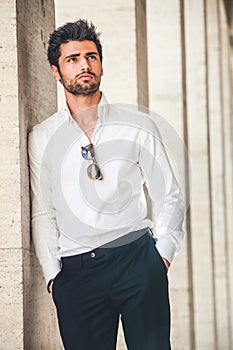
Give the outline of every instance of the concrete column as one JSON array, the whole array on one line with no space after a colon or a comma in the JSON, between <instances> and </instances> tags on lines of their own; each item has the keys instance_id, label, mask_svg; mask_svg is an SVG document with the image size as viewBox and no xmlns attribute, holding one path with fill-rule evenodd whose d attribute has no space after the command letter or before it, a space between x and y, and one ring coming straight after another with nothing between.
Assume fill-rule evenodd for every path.
<instances>
[{"instance_id":1,"label":"concrete column","mask_svg":"<svg viewBox=\"0 0 233 350\"><path fill-rule=\"evenodd\" d=\"M137 76L137 83L134 85L137 85L137 101L138 105L141 105L147 107L149 106L149 102L148 79L148 58L147 35L147 15L146 0L135 0L135 8L136 42L136 54Z\"/></svg>"},{"instance_id":2,"label":"concrete column","mask_svg":"<svg viewBox=\"0 0 233 350\"><path fill-rule=\"evenodd\" d=\"M212 233L211 212L210 172L209 161L209 146L208 113L206 72L206 43L205 4L203 0L195 0L191 1L182 1L182 9L184 12L184 31L185 77L186 93L185 97L187 109L187 120L188 142L192 165L192 190L190 214L190 224L192 267L193 300L194 320L194 343L192 349L199 350L216 349L215 308L213 269Z\"/></svg>"},{"instance_id":3,"label":"concrete column","mask_svg":"<svg viewBox=\"0 0 233 350\"><path fill-rule=\"evenodd\" d=\"M147 0L148 27L148 59L149 81L149 91L150 109L163 116L174 128L181 138L186 144L186 127L185 122L186 112L184 103L185 89L182 78L183 70L182 47L182 37L183 23L182 14L179 1L170 0L162 2L158 0ZM169 273L171 298L172 324L172 349L180 350L182 345L182 349L193 349L192 320L192 289L190 276L191 270L190 257L188 253L190 249L190 233L188 227L188 223L189 219L187 214L186 231L186 237L179 255L174 261Z\"/></svg>"},{"instance_id":4,"label":"concrete column","mask_svg":"<svg viewBox=\"0 0 233 350\"><path fill-rule=\"evenodd\" d=\"M0 209L1 213L0 256L0 291L1 295L0 302L1 315L0 320L0 348L5 350L18 349L62 349L59 341L53 304L46 290L42 275L30 241L30 222L29 187L27 153L27 132L35 123L47 117L56 110L56 90L49 72L46 56L46 50L48 34L54 27L54 8L52 0L32 2L28 0L17 1L13 0L2 0L0 3L1 29L0 47L1 55L0 67L1 71L0 97L1 101L0 107L1 121L0 137L1 159L1 198Z\"/></svg>"},{"instance_id":5,"label":"concrete column","mask_svg":"<svg viewBox=\"0 0 233 350\"><path fill-rule=\"evenodd\" d=\"M212 237L214 285L214 292L216 320L216 349L229 349L229 315L228 300L227 277L226 231L225 214L224 172L223 133L223 129L221 85L220 52L220 42L218 4L217 0L206 1L206 24L207 46L207 83L208 113L209 135L210 177L211 199L211 207Z\"/></svg>"},{"instance_id":6,"label":"concrete column","mask_svg":"<svg viewBox=\"0 0 233 350\"><path fill-rule=\"evenodd\" d=\"M0 1L0 13L1 19L0 24L2 34L0 40L1 62L0 60L1 74L0 94L1 98L0 111L1 116L0 143L1 150L0 154L1 158L1 185L0 189L1 197L0 208L1 212L0 221L1 226L0 243L0 276L1 286L0 290L1 296L1 314L0 321L1 337L0 341L2 349L23 349L23 287L22 283L23 277L22 265L21 222L20 178L20 169L19 138L18 101L17 70L17 52L16 48L17 44L16 33L16 6L15 1ZM14 320L14 328L11 326Z\"/></svg>"},{"instance_id":7,"label":"concrete column","mask_svg":"<svg viewBox=\"0 0 233 350\"><path fill-rule=\"evenodd\" d=\"M232 99L233 94L232 87L233 86L231 61L231 49L229 41L229 29L224 5L222 0L219 3L220 42L220 51L221 49L220 57L221 85L222 95L221 93L222 109L221 115L222 117L222 131L223 149L224 183L225 205L226 244L225 257L227 261L227 294L228 298L227 302L228 312L228 331L230 335L229 344L229 349L233 348L233 299L232 295L233 285L233 238L232 234L233 220L233 167L232 163L233 155L233 127L232 114L233 110ZM233 3L232 8L233 10Z\"/></svg>"}]
</instances>

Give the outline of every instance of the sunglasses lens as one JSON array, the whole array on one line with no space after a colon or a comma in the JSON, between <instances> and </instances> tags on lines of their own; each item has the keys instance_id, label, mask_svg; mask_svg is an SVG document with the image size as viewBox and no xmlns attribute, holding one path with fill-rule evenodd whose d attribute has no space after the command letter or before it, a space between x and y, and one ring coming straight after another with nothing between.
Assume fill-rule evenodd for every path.
<instances>
[{"instance_id":1,"label":"sunglasses lens","mask_svg":"<svg viewBox=\"0 0 233 350\"><path fill-rule=\"evenodd\" d=\"M92 160L94 156L94 148L92 144L90 144L84 147L81 147L81 153L83 158L85 159Z\"/></svg>"},{"instance_id":2,"label":"sunglasses lens","mask_svg":"<svg viewBox=\"0 0 233 350\"><path fill-rule=\"evenodd\" d=\"M93 163L94 164L89 165L87 169L87 173L89 177L89 178L94 179L102 180L102 176L99 166L97 164Z\"/></svg>"},{"instance_id":3,"label":"sunglasses lens","mask_svg":"<svg viewBox=\"0 0 233 350\"><path fill-rule=\"evenodd\" d=\"M84 147L81 147L81 153L83 158L88 160L92 160L93 162L92 164L88 166L87 171L89 178L95 180L95 179L100 180L104 179L103 178L99 167L96 162L95 157L94 147L93 144L90 143L90 144Z\"/></svg>"}]
</instances>

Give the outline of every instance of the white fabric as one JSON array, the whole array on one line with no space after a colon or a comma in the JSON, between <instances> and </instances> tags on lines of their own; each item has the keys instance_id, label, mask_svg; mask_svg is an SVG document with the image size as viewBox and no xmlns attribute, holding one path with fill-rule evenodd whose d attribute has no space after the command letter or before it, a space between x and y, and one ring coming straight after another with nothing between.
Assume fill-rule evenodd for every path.
<instances>
[{"instance_id":1,"label":"white fabric","mask_svg":"<svg viewBox=\"0 0 233 350\"><path fill-rule=\"evenodd\" d=\"M109 105L102 93L102 98L98 108L99 119L92 138L96 153L96 160L103 174L103 181L89 179L86 171L88 166L93 161L83 159L81 153L81 147L89 144L88 138L71 116L68 108L55 114L43 122L35 126L29 136L29 153L31 184L32 212L32 232L36 253L43 270L46 282L55 277L60 270L60 257L84 253L133 231L148 227L154 227L157 240L157 248L160 254L171 262L174 255L179 249L184 234L182 227L184 212L184 203L180 188L174 176L156 126L149 116L134 109L118 105ZM145 183L152 203L152 218L148 217L146 200L143 187Z\"/></svg>"}]
</instances>

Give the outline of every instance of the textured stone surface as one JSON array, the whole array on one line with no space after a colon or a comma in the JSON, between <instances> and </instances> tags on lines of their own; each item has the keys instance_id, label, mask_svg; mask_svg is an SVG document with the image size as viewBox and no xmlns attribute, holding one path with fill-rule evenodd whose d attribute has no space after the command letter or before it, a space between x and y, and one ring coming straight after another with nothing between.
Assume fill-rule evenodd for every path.
<instances>
[{"instance_id":1,"label":"textured stone surface","mask_svg":"<svg viewBox=\"0 0 233 350\"><path fill-rule=\"evenodd\" d=\"M27 148L27 135L29 130L37 123L47 118L56 111L56 84L54 83L47 58L47 45L49 34L53 31L55 24L55 20L54 5L52 0L32 2L28 0L17 1L17 39L18 61L19 107L18 118L20 122L20 153L21 165L20 169L21 177L21 211L23 267L24 299L23 309L24 313L24 345L25 349L61 349L60 337L57 328L57 324L54 307L46 290L46 288L37 259L35 258L30 236L30 219L29 190Z\"/></svg>"},{"instance_id":2,"label":"textured stone surface","mask_svg":"<svg viewBox=\"0 0 233 350\"><path fill-rule=\"evenodd\" d=\"M24 322L24 350L39 350L43 349L48 350L62 350L63 348L59 333L57 320L55 307L51 295L48 294L42 274L41 269L35 256L36 255L26 249L23 254L24 268Z\"/></svg>"},{"instance_id":3,"label":"textured stone surface","mask_svg":"<svg viewBox=\"0 0 233 350\"><path fill-rule=\"evenodd\" d=\"M228 33L229 30L224 6L223 2L219 2L219 14L220 36L221 55L220 58L221 68L222 108L222 130L224 158L223 160L224 170L225 216L226 222L225 221L226 229L226 251L227 269L226 273L228 281L227 286L228 308L230 341L229 348L233 347L233 285L233 237L232 233L233 221L233 162L229 160L233 160L233 130L232 107L232 98L233 94L231 78L233 70L231 64L231 54L233 58L233 53L230 52Z\"/></svg>"},{"instance_id":4,"label":"textured stone surface","mask_svg":"<svg viewBox=\"0 0 233 350\"><path fill-rule=\"evenodd\" d=\"M22 278L23 274L22 269L22 249L10 248L0 250L0 350L20 350L24 349L23 309L23 287Z\"/></svg>"},{"instance_id":5,"label":"textured stone surface","mask_svg":"<svg viewBox=\"0 0 233 350\"><path fill-rule=\"evenodd\" d=\"M187 106L188 143L192 164L192 198L190 211L191 259L193 291L194 322L195 350L215 349L216 340L215 327L214 282L213 269L211 213L210 191L209 186L210 179L209 156L208 113L206 70L205 14L203 0L199 0L188 2L184 1L185 37L185 50L186 90L185 95Z\"/></svg>"},{"instance_id":6,"label":"textured stone surface","mask_svg":"<svg viewBox=\"0 0 233 350\"><path fill-rule=\"evenodd\" d=\"M0 220L1 231L0 236L0 248L17 248L21 246L21 234L19 228L21 224L20 201L20 166L19 143L18 97L17 74L16 23L15 19L16 15L15 1L0 1L0 27L2 34L0 40L0 109L1 121L0 136L1 186L0 191L1 195L0 208L1 215Z\"/></svg>"},{"instance_id":7,"label":"textured stone surface","mask_svg":"<svg viewBox=\"0 0 233 350\"><path fill-rule=\"evenodd\" d=\"M3 34L0 39L0 112L1 117L0 140L1 183L0 190L1 199L0 206L0 224L1 228L0 237L0 311L1 315L0 320L0 349L4 350L17 349L23 349L23 296L22 273L21 236L21 224L20 183L19 131L18 108L17 64L16 35L16 14L15 1L0 1L0 29Z\"/></svg>"},{"instance_id":8,"label":"textured stone surface","mask_svg":"<svg viewBox=\"0 0 233 350\"><path fill-rule=\"evenodd\" d=\"M219 13L218 0L206 3L207 39L207 67L208 107L209 134L210 146L210 170L211 202L211 211L213 246L213 268L214 278L215 300L216 336L216 345L217 349L230 349L229 318L229 304L227 286L227 256L226 251L227 241L226 230L224 176L224 168L223 129L224 126L222 113L223 109L220 62L221 58L220 51L220 40Z\"/></svg>"},{"instance_id":9,"label":"textured stone surface","mask_svg":"<svg viewBox=\"0 0 233 350\"><path fill-rule=\"evenodd\" d=\"M52 0L32 2L28 0L22 1L8 1L2 0L0 4L0 27L1 31L0 46L1 57L0 62L0 104L1 124L0 133L1 175L1 185L0 222L1 226L0 239L0 308L1 312L0 323L0 349L4 350L21 349L57 349L62 348L57 329L54 306L46 292L46 288L31 245L30 234L30 218L28 165L27 154L27 132L35 123L44 119L56 110L56 88L52 78L46 56L46 44L49 32L54 29L54 5Z\"/></svg>"}]
</instances>

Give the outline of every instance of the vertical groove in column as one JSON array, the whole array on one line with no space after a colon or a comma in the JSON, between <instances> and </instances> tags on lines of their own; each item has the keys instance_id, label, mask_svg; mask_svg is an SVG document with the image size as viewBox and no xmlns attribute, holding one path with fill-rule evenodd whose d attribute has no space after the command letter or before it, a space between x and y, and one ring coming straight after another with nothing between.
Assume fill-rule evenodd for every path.
<instances>
[{"instance_id":1,"label":"vertical groove in column","mask_svg":"<svg viewBox=\"0 0 233 350\"><path fill-rule=\"evenodd\" d=\"M209 77L208 70L208 54L207 31L207 11L206 0L204 0L204 14L205 46L205 51L206 73L206 98L207 120L207 128L208 150L208 158L209 180L208 182L209 186L209 195L210 211L211 219L213 214L212 201L212 196L211 173L211 165L210 142L210 133L209 126L210 122L209 117L209 110L208 87L208 81ZM215 274L214 253L213 227L212 218L210 221L210 227L211 249L211 253L212 275L212 279L213 301L213 305L214 327L215 350L216 349L217 341L217 334L216 311L216 304L215 283L214 278Z\"/></svg>"},{"instance_id":2,"label":"vertical groove in column","mask_svg":"<svg viewBox=\"0 0 233 350\"><path fill-rule=\"evenodd\" d=\"M147 107L149 106L148 77L148 69L147 46L147 27L146 4L146 0L135 0L135 12L136 34L136 56L137 74L137 78L138 96L137 94L138 104Z\"/></svg>"},{"instance_id":3,"label":"vertical groove in column","mask_svg":"<svg viewBox=\"0 0 233 350\"><path fill-rule=\"evenodd\" d=\"M232 292L231 283L230 279L232 279L230 272L232 273L232 271L230 267L230 258L231 254L229 252L228 259L228 266L229 290L229 296L231 304L230 311L231 309L230 316L230 341L231 349L233 346L233 299ZM230 82L230 94L231 98L230 109L231 110L230 114L232 117L233 113L233 97L232 99L233 93L233 82L232 78L233 66L233 57L233 51L230 46L229 51L229 56L228 54L229 60L229 76L231 77ZM233 120L231 117L230 119L230 123L231 143L231 159L233 163ZM231 174L232 180L233 178L233 165ZM229 231L229 235L231 234ZM232 286L233 288L233 284L232 282Z\"/></svg>"},{"instance_id":4,"label":"vertical groove in column","mask_svg":"<svg viewBox=\"0 0 233 350\"><path fill-rule=\"evenodd\" d=\"M223 63L222 56L223 45L222 40L220 11L220 4L218 0L217 5L217 13L218 27L219 29L218 34L219 34L218 38L220 47L219 62L220 88L221 110L221 119L222 127L221 131L222 135L222 153L223 151L222 157L223 179L223 191L224 203L223 201L224 209L224 214L225 228L224 235L225 243L226 265L226 286L227 300L227 304L229 304L230 300L229 280L228 259L228 246L227 242L228 242L227 209L226 185L226 169L225 154L226 152L224 139L225 121L224 105L223 86L223 76L222 67ZM228 323L228 338L229 346L231 349L231 326L230 311L227 315Z\"/></svg>"},{"instance_id":5,"label":"vertical groove in column","mask_svg":"<svg viewBox=\"0 0 233 350\"><path fill-rule=\"evenodd\" d=\"M230 350L233 345L232 330L233 304L231 286L231 251L233 248L230 238L232 227L233 192L232 189L233 170L232 163L233 158L232 145L232 137L231 133L232 127L232 86L230 58L230 44L228 35L230 22L227 22L227 18L225 16L225 8L223 11L223 3L218 2L217 10L218 10L219 39L220 45L220 73L221 95L221 99L222 109L221 114L222 118L222 137L223 159L223 167L224 171L223 175L224 179L223 183L224 185L224 201L225 211L224 209L226 226L225 235L225 250L227 258L226 265L227 294L228 314L228 323L229 345ZM229 10L230 12L230 5Z\"/></svg>"},{"instance_id":6,"label":"vertical groove in column","mask_svg":"<svg viewBox=\"0 0 233 350\"><path fill-rule=\"evenodd\" d=\"M182 75L182 88L183 94L182 92L183 100L183 129L184 141L188 150L189 145L188 134L188 125L187 106L186 89L187 89L186 82L186 56L185 33L184 8L184 0L180 0L180 6L181 28L181 53ZM190 237L192 232L191 231L191 223L190 210L187 211L186 218L186 225L188 234L187 235L187 256L189 269L188 270L188 278L189 290L190 290L189 294L190 324L190 341L191 349L194 350L196 349L194 331L195 333L194 313L193 290L193 284L192 253L192 242ZM189 168L187 164L185 164L186 184L186 189L185 193L186 197L186 202L190 197L190 178L191 174L189 172Z\"/></svg>"},{"instance_id":7,"label":"vertical groove in column","mask_svg":"<svg viewBox=\"0 0 233 350\"><path fill-rule=\"evenodd\" d=\"M210 144L209 148L210 156L211 193L212 195L211 199L212 213L211 217L212 223L213 255L214 284L215 310L216 313L215 318L217 348L229 349L229 345L228 318L229 309L227 301L227 265L226 242L226 205L224 195L224 177L226 176L224 167L223 132L223 110L221 86L220 40L220 32L217 0L210 1L206 2L206 14L207 44L208 52L207 56L208 64L208 80L209 126Z\"/></svg>"}]
</instances>

